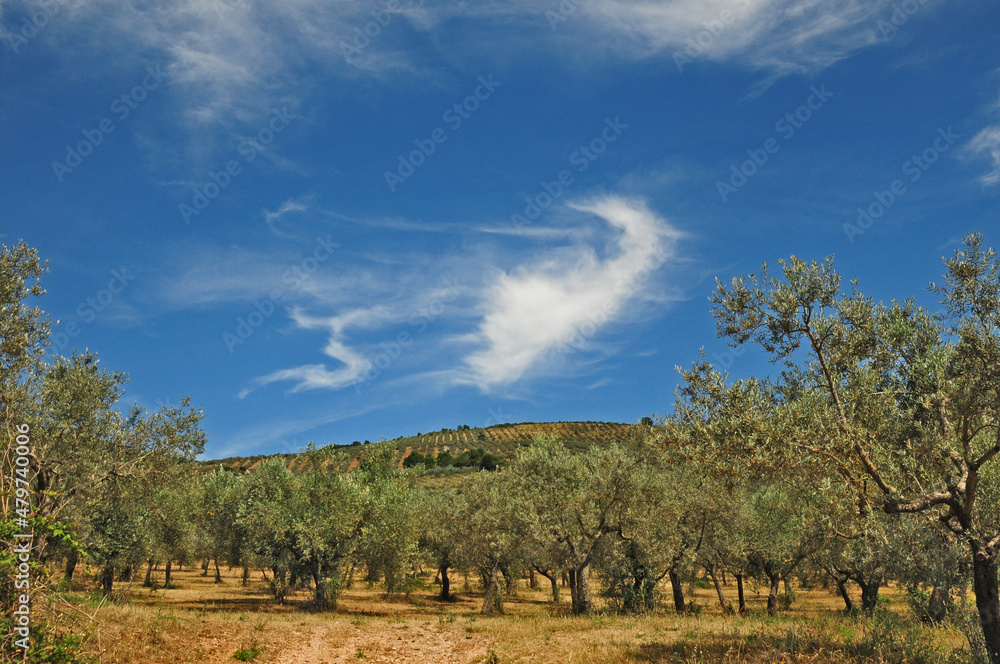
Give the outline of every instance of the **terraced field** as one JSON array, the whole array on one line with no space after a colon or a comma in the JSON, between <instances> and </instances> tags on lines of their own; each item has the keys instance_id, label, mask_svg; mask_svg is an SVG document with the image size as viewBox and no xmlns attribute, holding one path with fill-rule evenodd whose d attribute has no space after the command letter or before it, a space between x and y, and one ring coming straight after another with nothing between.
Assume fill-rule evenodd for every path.
<instances>
[{"instance_id":1,"label":"terraced field","mask_svg":"<svg viewBox=\"0 0 1000 664\"><path fill-rule=\"evenodd\" d=\"M511 460L521 448L529 446L538 434L557 435L570 450L577 451L584 450L593 445L605 445L624 438L632 425L621 423L591 422L556 422L538 423L532 422L500 424L484 428L471 428L449 429L393 439L387 442L399 451L399 463L411 453L430 454L436 456L445 451L455 456L466 450L481 448L504 460ZM235 457L203 462L212 467L222 464L236 472L246 472L260 464L266 455L247 457ZM290 470L301 470L305 460L297 454L283 454ZM351 456L353 464L364 445L347 445L338 446Z\"/></svg>"}]
</instances>

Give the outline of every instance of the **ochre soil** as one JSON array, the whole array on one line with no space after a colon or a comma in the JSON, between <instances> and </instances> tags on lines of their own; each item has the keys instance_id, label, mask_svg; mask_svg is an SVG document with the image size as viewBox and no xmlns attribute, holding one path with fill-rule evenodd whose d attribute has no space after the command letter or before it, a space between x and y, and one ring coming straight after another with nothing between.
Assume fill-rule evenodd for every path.
<instances>
[{"instance_id":1,"label":"ochre soil","mask_svg":"<svg viewBox=\"0 0 1000 664\"><path fill-rule=\"evenodd\" d=\"M473 579L468 589L461 575L453 575L452 586L460 597L451 603L436 599L436 586L428 583L408 596L385 599L380 588L358 582L342 592L337 610L313 614L304 608L312 593L306 590L290 593L287 605L276 606L259 571L244 588L240 581L240 570L223 570L222 584L195 568L173 573L173 588L162 589L162 572L156 579L158 588L150 590L135 583L116 585L117 603L88 599L84 587L53 599L52 616L62 615L66 629L86 635L85 647L101 664L197 662L201 664L233 663L238 650L260 651L251 661L263 664L329 664L350 662L452 664L682 662L744 662L751 664L786 662L835 663L853 661L836 646L860 637L864 628L855 620L841 615L842 601L827 589L798 589L792 607L776 620L765 615L763 589L747 588L750 617L723 616L713 589L699 588L688 599L699 607L699 615L678 616L665 608L651 615L633 616L602 613L589 617L570 616L568 590L557 607L550 600L547 580L535 591L521 581L515 595L505 600L505 616L480 617L481 596ZM790 657L774 646L791 637L824 645L806 655ZM960 635L943 628L934 632L937 642L960 644ZM905 609L898 589L887 589L892 608ZM735 603L735 584L724 589Z\"/></svg>"}]
</instances>

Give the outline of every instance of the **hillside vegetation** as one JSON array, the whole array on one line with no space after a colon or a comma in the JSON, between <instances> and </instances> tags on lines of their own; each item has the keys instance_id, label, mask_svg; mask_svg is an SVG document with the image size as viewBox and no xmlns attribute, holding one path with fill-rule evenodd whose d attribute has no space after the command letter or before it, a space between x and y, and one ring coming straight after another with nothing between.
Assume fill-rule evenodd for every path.
<instances>
[{"instance_id":1,"label":"hillside vegetation","mask_svg":"<svg viewBox=\"0 0 1000 664\"><path fill-rule=\"evenodd\" d=\"M455 458L463 452L481 449L503 462L512 460L519 450L530 445L538 434L556 435L570 451L583 451L595 445L606 445L624 439L631 425L622 423L585 421L587 422L541 422L505 423L483 428L460 427L396 438L386 442L398 451L397 461L401 467L405 459L414 453L437 457L446 451ZM238 473L247 473L273 454L243 457L232 457L204 462L206 466L215 467L219 465ZM297 453L281 454L290 470L297 471L304 469L305 457ZM353 467L366 441L336 446L351 456Z\"/></svg>"}]
</instances>

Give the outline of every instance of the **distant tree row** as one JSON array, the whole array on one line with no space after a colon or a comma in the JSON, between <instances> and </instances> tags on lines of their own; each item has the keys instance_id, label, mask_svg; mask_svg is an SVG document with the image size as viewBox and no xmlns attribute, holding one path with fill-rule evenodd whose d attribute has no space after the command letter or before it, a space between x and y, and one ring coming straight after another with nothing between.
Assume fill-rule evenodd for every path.
<instances>
[{"instance_id":1,"label":"distant tree row","mask_svg":"<svg viewBox=\"0 0 1000 664\"><path fill-rule=\"evenodd\" d=\"M430 469L436 467L475 468L489 471L496 470L501 466L501 460L492 454L481 448L466 450L454 456L447 450L440 452L436 457L432 454L424 454L414 451L407 455L403 461L403 468L409 468L420 466Z\"/></svg>"}]
</instances>

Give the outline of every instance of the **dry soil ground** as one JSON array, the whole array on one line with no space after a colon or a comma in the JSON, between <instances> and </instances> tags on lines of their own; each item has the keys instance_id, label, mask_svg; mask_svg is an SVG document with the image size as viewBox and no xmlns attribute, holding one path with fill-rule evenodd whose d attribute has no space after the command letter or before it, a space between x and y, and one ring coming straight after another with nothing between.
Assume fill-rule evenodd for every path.
<instances>
[{"instance_id":1,"label":"dry soil ground","mask_svg":"<svg viewBox=\"0 0 1000 664\"><path fill-rule=\"evenodd\" d=\"M362 582L343 592L337 610L318 614L304 611L301 605L310 597L306 590L291 594L288 606L276 607L260 574L243 588L237 570L225 572L219 585L196 569L173 573L175 588L153 590L121 584L127 601L112 605L88 598L83 590L66 594L52 605L74 623L74 630L88 634L86 647L102 663L142 662L151 664L185 662L208 664L233 663L238 650L261 652L251 661L262 664L327 664L353 662L430 664L689 662L747 662L751 663L881 661L848 657L837 649L865 637L865 624L840 615L840 599L823 589L798 590L792 608L778 620L764 616L764 598L749 587L751 617L722 616L713 592L699 587L690 599L703 608L699 616L678 616L666 610L649 616L598 615L586 618L568 616L568 593L560 607L550 603L547 591L522 587L506 603L506 616L486 618L478 615L481 596L473 589L463 592L462 576L452 581L461 598L454 602L437 601L434 586L389 601ZM937 644L961 645L961 635L953 628L936 628L931 635ZM898 590L887 592L902 611Z\"/></svg>"}]
</instances>

